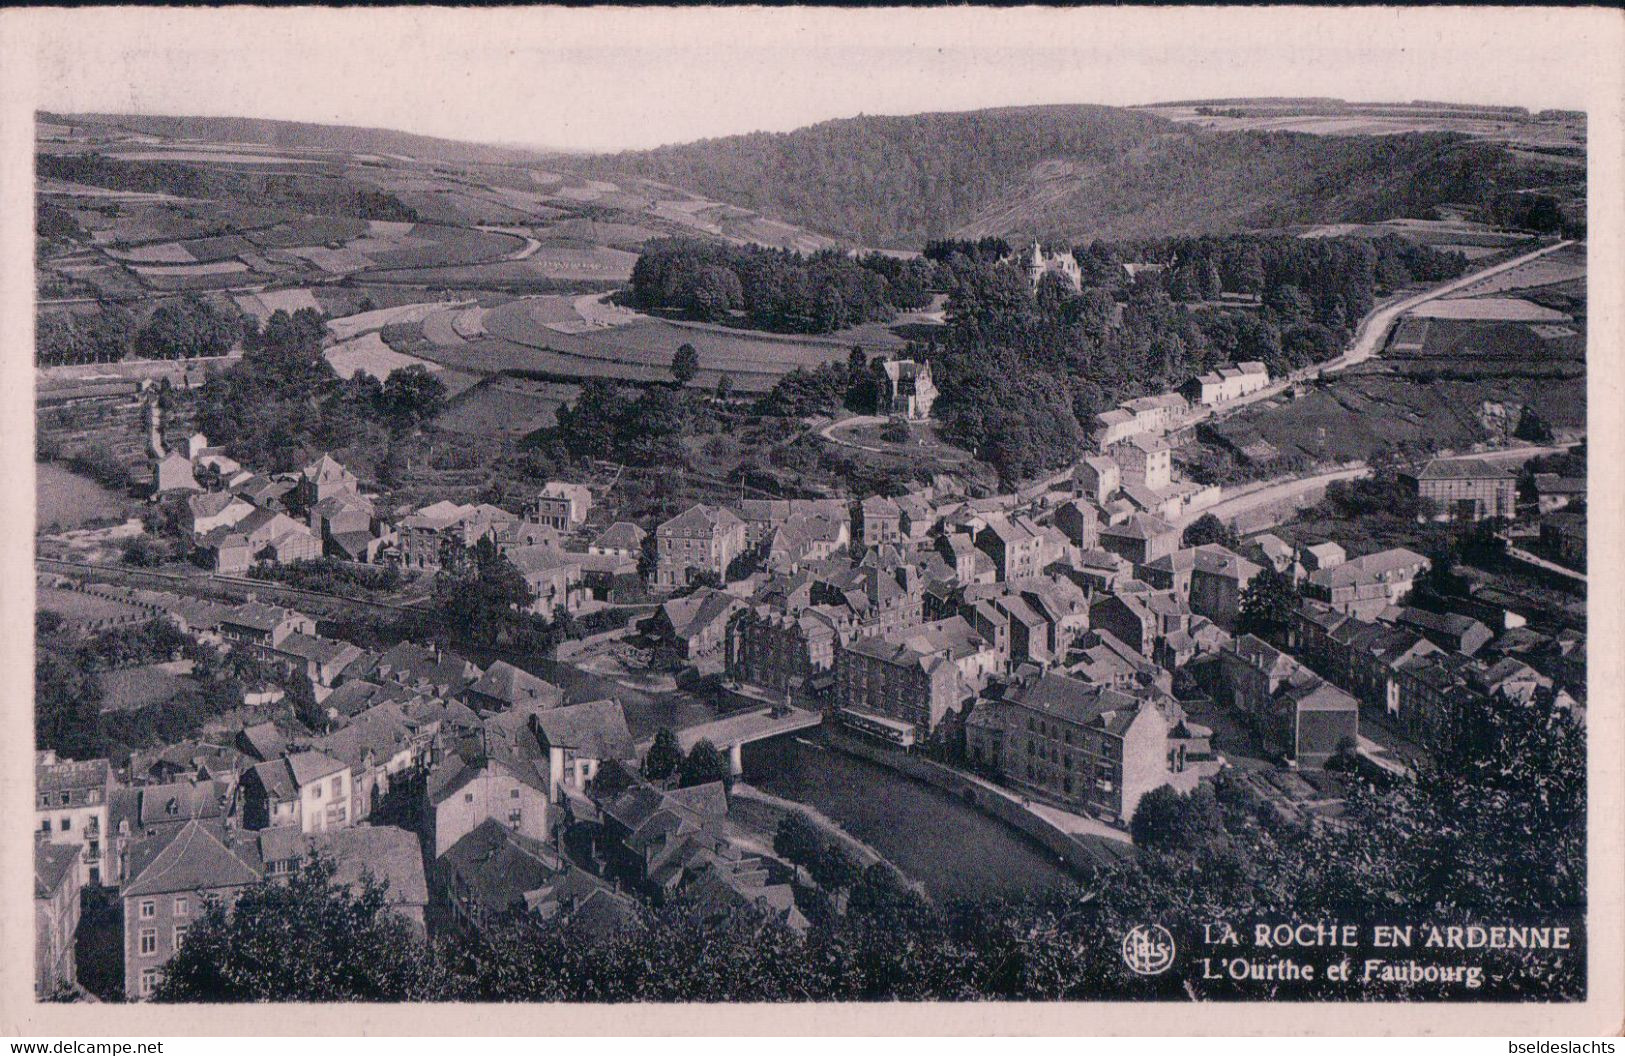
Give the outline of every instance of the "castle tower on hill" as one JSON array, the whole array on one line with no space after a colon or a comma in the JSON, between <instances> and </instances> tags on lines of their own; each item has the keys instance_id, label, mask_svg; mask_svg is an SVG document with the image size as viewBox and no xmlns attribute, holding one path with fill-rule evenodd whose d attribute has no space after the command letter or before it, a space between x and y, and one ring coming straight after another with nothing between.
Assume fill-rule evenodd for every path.
<instances>
[{"instance_id":1,"label":"castle tower on hill","mask_svg":"<svg viewBox=\"0 0 1625 1056\"><path fill-rule=\"evenodd\" d=\"M1053 273L1061 277L1071 288L1074 292L1081 292L1082 284L1081 270L1075 257L1068 251L1051 255L1046 254L1039 242L1034 240L1028 257L1027 272L1032 289L1036 291L1041 280L1045 274Z\"/></svg>"}]
</instances>

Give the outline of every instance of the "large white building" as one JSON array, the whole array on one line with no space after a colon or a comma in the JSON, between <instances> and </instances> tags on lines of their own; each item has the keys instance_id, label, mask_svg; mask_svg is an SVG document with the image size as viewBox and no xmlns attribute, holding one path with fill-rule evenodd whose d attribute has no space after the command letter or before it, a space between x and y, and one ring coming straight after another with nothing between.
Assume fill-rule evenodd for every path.
<instances>
[{"instance_id":1,"label":"large white building","mask_svg":"<svg viewBox=\"0 0 1625 1056\"><path fill-rule=\"evenodd\" d=\"M1195 404L1211 407L1257 392L1268 386L1270 379L1265 363L1257 361L1246 361L1227 366L1199 376L1186 384L1185 391L1190 401Z\"/></svg>"}]
</instances>

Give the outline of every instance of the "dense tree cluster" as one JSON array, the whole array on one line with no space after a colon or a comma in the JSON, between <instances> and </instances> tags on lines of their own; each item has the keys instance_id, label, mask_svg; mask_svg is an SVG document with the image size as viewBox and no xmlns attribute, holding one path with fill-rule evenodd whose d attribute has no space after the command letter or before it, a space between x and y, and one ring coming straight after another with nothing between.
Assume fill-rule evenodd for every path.
<instances>
[{"instance_id":1,"label":"dense tree cluster","mask_svg":"<svg viewBox=\"0 0 1625 1056\"><path fill-rule=\"evenodd\" d=\"M535 595L520 572L487 535L469 548L448 540L441 557L441 568L435 579L432 604L450 626L457 628L469 641L488 646L496 644L513 625L525 621L525 611L535 600Z\"/></svg>"},{"instance_id":2,"label":"dense tree cluster","mask_svg":"<svg viewBox=\"0 0 1625 1056\"><path fill-rule=\"evenodd\" d=\"M51 179L119 190L159 193L191 198L206 197L207 185L204 176L197 169L172 162L142 162L117 159L91 152L75 154L39 153L36 158L37 176L41 179Z\"/></svg>"},{"instance_id":3,"label":"dense tree cluster","mask_svg":"<svg viewBox=\"0 0 1625 1056\"><path fill-rule=\"evenodd\" d=\"M1211 513L1204 513L1184 529L1182 536L1183 546L1192 547L1213 544L1235 549L1240 545L1240 538L1235 529L1225 523Z\"/></svg>"},{"instance_id":4,"label":"dense tree cluster","mask_svg":"<svg viewBox=\"0 0 1625 1056\"><path fill-rule=\"evenodd\" d=\"M1075 251L1087 284L1120 289L1132 283L1123 264L1154 265L1148 269L1137 269L1132 282L1162 289L1175 302L1188 303L1217 300L1223 293L1274 295L1276 309L1296 317L1293 321L1312 321L1339 331L1369 312L1375 290L1392 290L1418 282L1440 282L1462 275L1468 262L1460 252L1438 250L1391 233L1375 238L1309 238L1239 234L1092 243Z\"/></svg>"},{"instance_id":5,"label":"dense tree cluster","mask_svg":"<svg viewBox=\"0 0 1625 1056\"><path fill-rule=\"evenodd\" d=\"M189 936L157 997L166 1001L321 1000L656 1001L1258 999L1575 999L1585 993L1585 742L1581 725L1544 695L1525 705L1504 701L1460 717L1461 738L1436 765L1422 765L1413 782L1359 772L1348 777L1346 809L1338 825L1307 825L1270 809L1245 777L1227 773L1197 793L1147 795L1140 853L1071 889L1020 901L929 902L881 863L862 869L832 857L811 825L785 822L774 848L845 892L839 903L798 884L795 893L813 925L804 936L764 922L753 911L702 909L679 895L614 935L530 919L428 943L392 929L383 894L335 889L321 869L307 869L291 885L266 884L247 892L232 915L214 914ZM1268 986L1208 978L1192 967L1150 978L1133 973L1119 956L1122 937L1133 926L1155 921L1171 929L1182 951L1199 947L1203 921L1414 921L1441 927L1502 920L1574 926L1577 950L1482 951L1483 985L1472 992L1437 983L1370 983L1357 987L1324 980Z\"/></svg>"},{"instance_id":6,"label":"dense tree cluster","mask_svg":"<svg viewBox=\"0 0 1625 1056\"><path fill-rule=\"evenodd\" d=\"M1269 639L1279 639L1290 625L1300 599L1291 575L1266 565L1250 581L1242 593L1240 604L1239 630Z\"/></svg>"},{"instance_id":7,"label":"dense tree cluster","mask_svg":"<svg viewBox=\"0 0 1625 1056\"><path fill-rule=\"evenodd\" d=\"M159 306L135 335L133 349L139 357L152 359L187 359L222 355L242 336L242 326L236 316L195 295L189 295L173 302Z\"/></svg>"},{"instance_id":8,"label":"dense tree cluster","mask_svg":"<svg viewBox=\"0 0 1625 1056\"><path fill-rule=\"evenodd\" d=\"M45 243L70 243L88 240L88 234L70 211L49 201L40 198L36 212L36 238Z\"/></svg>"},{"instance_id":9,"label":"dense tree cluster","mask_svg":"<svg viewBox=\"0 0 1625 1056\"><path fill-rule=\"evenodd\" d=\"M1337 356L1372 305L1385 270L1390 282L1408 283L1420 269L1431 279L1460 272L1461 257L1403 245L1398 240L1326 239L1238 235L1092 244L1077 251L1084 287L1076 292L1055 276L1044 276L1035 295L1019 262L953 255L956 266L946 307L947 333L940 346L918 352L934 359L944 434L993 464L1008 482L1072 459L1093 416L1129 398L1177 389L1192 377L1235 362L1261 360L1274 377ZM1222 302L1223 294L1248 295L1256 304Z\"/></svg>"},{"instance_id":10,"label":"dense tree cluster","mask_svg":"<svg viewBox=\"0 0 1625 1056\"><path fill-rule=\"evenodd\" d=\"M135 330L135 319L127 310L113 306L104 306L93 312L43 312L38 315L36 329L36 363L45 366L116 362L129 354Z\"/></svg>"},{"instance_id":11,"label":"dense tree cluster","mask_svg":"<svg viewBox=\"0 0 1625 1056\"><path fill-rule=\"evenodd\" d=\"M634 302L644 309L676 311L702 321L721 322L739 314L754 328L781 332L826 333L863 322L891 320L898 308L918 307L928 302L931 268L926 262L873 255L855 259L838 250L826 250L807 256L791 251L677 238L648 243L632 271L631 290Z\"/></svg>"},{"instance_id":12,"label":"dense tree cluster","mask_svg":"<svg viewBox=\"0 0 1625 1056\"><path fill-rule=\"evenodd\" d=\"M858 413L873 413L881 389L884 359L868 360L861 348L854 348L846 362L833 361L811 369L799 367L781 376L770 391L756 403L756 413L776 417L803 417L832 414L843 407Z\"/></svg>"},{"instance_id":13,"label":"dense tree cluster","mask_svg":"<svg viewBox=\"0 0 1625 1056\"><path fill-rule=\"evenodd\" d=\"M323 355L324 324L320 314L311 308L290 313L276 311L261 329L251 320L244 332L245 353L241 362L210 376L195 394L194 416L205 433L222 438L233 457L264 472L288 471L308 463L319 452L366 445L382 460L391 434L415 427L439 411L446 394L442 383L418 364L393 371L383 383L359 370L350 380L340 379Z\"/></svg>"},{"instance_id":14,"label":"dense tree cluster","mask_svg":"<svg viewBox=\"0 0 1625 1056\"><path fill-rule=\"evenodd\" d=\"M988 236L977 240L959 239L933 239L925 243L922 254L925 259L941 264L949 264L956 257L962 257L977 262L996 262L1010 256L1012 248L1009 242L996 236Z\"/></svg>"},{"instance_id":15,"label":"dense tree cluster","mask_svg":"<svg viewBox=\"0 0 1625 1056\"><path fill-rule=\"evenodd\" d=\"M402 568L395 564L364 565L327 557L283 563L261 562L247 572L251 578L284 583L303 589L341 595L362 592L389 592L400 586L403 580Z\"/></svg>"},{"instance_id":16,"label":"dense tree cluster","mask_svg":"<svg viewBox=\"0 0 1625 1056\"><path fill-rule=\"evenodd\" d=\"M1392 518L1411 523L1421 516L1432 513L1432 504L1399 480L1394 474L1384 472L1368 477L1335 481L1328 484L1323 501L1324 505L1334 516L1351 519L1370 517Z\"/></svg>"},{"instance_id":17,"label":"dense tree cluster","mask_svg":"<svg viewBox=\"0 0 1625 1056\"><path fill-rule=\"evenodd\" d=\"M181 950L166 966L164 975L154 1001L211 1002L340 1000L397 1002L452 999L456 995L455 982L430 949L416 937L405 920L390 911L387 886L368 875L357 890L334 882L334 863L312 855L289 879L265 881L243 892L229 912L220 904L191 926Z\"/></svg>"},{"instance_id":18,"label":"dense tree cluster","mask_svg":"<svg viewBox=\"0 0 1625 1056\"><path fill-rule=\"evenodd\" d=\"M707 395L698 389L655 385L633 391L608 379L594 378L586 380L575 402L561 407L556 414L557 424L529 434L524 443L556 462L588 458L606 459L639 466L676 465L685 462L680 440L717 429L716 413Z\"/></svg>"},{"instance_id":19,"label":"dense tree cluster","mask_svg":"<svg viewBox=\"0 0 1625 1056\"><path fill-rule=\"evenodd\" d=\"M208 720L242 704L243 689L265 677L268 668L243 654L219 654L195 644L166 619L84 635L73 634L55 613L43 611L36 614L35 681L35 738L37 747L53 749L68 758L83 759L118 756L120 752L177 741L197 734ZM101 711L105 698L101 676L108 672L139 665L167 662L182 657L194 660L193 690L136 711Z\"/></svg>"}]
</instances>

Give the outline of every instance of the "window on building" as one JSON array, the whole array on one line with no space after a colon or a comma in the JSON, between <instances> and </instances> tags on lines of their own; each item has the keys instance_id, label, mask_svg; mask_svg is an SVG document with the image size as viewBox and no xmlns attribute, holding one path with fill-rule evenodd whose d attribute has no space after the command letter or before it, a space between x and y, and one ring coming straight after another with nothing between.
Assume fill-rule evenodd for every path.
<instances>
[{"instance_id":1,"label":"window on building","mask_svg":"<svg viewBox=\"0 0 1625 1056\"><path fill-rule=\"evenodd\" d=\"M179 950L188 932L188 925L176 925L173 930L173 948Z\"/></svg>"},{"instance_id":2,"label":"window on building","mask_svg":"<svg viewBox=\"0 0 1625 1056\"><path fill-rule=\"evenodd\" d=\"M144 956L154 955L157 951L157 928L144 928L139 931L138 947L139 953Z\"/></svg>"},{"instance_id":3,"label":"window on building","mask_svg":"<svg viewBox=\"0 0 1625 1056\"><path fill-rule=\"evenodd\" d=\"M157 970L153 968L146 968L141 971L139 978L139 994L144 997L151 995L156 987L157 983Z\"/></svg>"},{"instance_id":4,"label":"window on building","mask_svg":"<svg viewBox=\"0 0 1625 1056\"><path fill-rule=\"evenodd\" d=\"M520 797L520 791L517 787L510 790L510 799L516 799Z\"/></svg>"},{"instance_id":5,"label":"window on building","mask_svg":"<svg viewBox=\"0 0 1625 1056\"><path fill-rule=\"evenodd\" d=\"M143 919L149 919L155 917L156 911L156 905L155 900L143 900L139 906L139 916Z\"/></svg>"},{"instance_id":6,"label":"window on building","mask_svg":"<svg viewBox=\"0 0 1625 1056\"><path fill-rule=\"evenodd\" d=\"M71 792L67 791L62 791L59 795L59 804L62 806L68 806L71 802Z\"/></svg>"},{"instance_id":7,"label":"window on building","mask_svg":"<svg viewBox=\"0 0 1625 1056\"><path fill-rule=\"evenodd\" d=\"M465 803L472 803L474 800L474 794L471 792L465 792Z\"/></svg>"},{"instance_id":8,"label":"window on building","mask_svg":"<svg viewBox=\"0 0 1625 1056\"><path fill-rule=\"evenodd\" d=\"M60 831L65 832L70 831L72 818L65 816L59 819L59 827Z\"/></svg>"},{"instance_id":9,"label":"window on building","mask_svg":"<svg viewBox=\"0 0 1625 1056\"><path fill-rule=\"evenodd\" d=\"M189 899L185 896L176 896L174 900L173 909L174 916L179 917L186 917L189 913Z\"/></svg>"},{"instance_id":10,"label":"window on building","mask_svg":"<svg viewBox=\"0 0 1625 1056\"><path fill-rule=\"evenodd\" d=\"M314 785L314 798L318 799L322 798L323 790L321 784Z\"/></svg>"}]
</instances>

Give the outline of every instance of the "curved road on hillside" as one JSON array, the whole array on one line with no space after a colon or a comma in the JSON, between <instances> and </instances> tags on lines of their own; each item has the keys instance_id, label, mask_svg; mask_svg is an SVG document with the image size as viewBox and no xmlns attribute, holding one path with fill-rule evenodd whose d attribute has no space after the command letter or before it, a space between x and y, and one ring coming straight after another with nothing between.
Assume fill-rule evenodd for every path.
<instances>
[{"instance_id":1,"label":"curved road on hillside","mask_svg":"<svg viewBox=\"0 0 1625 1056\"><path fill-rule=\"evenodd\" d=\"M1390 331L1402 315L1428 302L1445 297L1484 279L1512 269L1574 244L1573 240L1562 240L1484 269L1470 272L1457 279L1376 307L1362 319L1356 330L1354 341L1348 350L1336 358L1300 369L1256 392L1228 402L1216 411L1194 414L1191 421L1224 417L1246 406L1278 395L1293 384L1336 372L1374 357L1383 347Z\"/></svg>"},{"instance_id":2,"label":"curved road on hillside","mask_svg":"<svg viewBox=\"0 0 1625 1056\"><path fill-rule=\"evenodd\" d=\"M1389 331L1401 315L1423 304L1449 295L1486 278L1512 269L1573 244L1573 240L1563 240L1478 271L1471 272L1447 283L1375 309L1364 318L1357 329L1353 346L1342 357L1306 369L1305 377L1340 369L1371 358L1381 349Z\"/></svg>"},{"instance_id":3,"label":"curved road on hillside","mask_svg":"<svg viewBox=\"0 0 1625 1056\"><path fill-rule=\"evenodd\" d=\"M1363 461L1332 470L1282 481L1245 485L1209 508L1185 514L1173 524L1183 529L1206 512L1228 523L1249 512L1297 498L1335 481L1366 477L1372 471ZM1457 461L1475 459L1492 462L1523 462L1538 456L1566 451L1567 445L1526 446L1440 457L1439 461Z\"/></svg>"}]
</instances>

